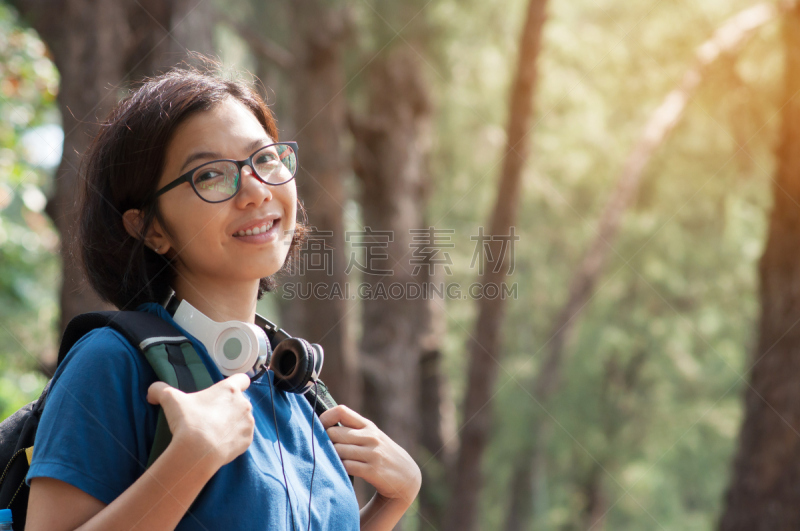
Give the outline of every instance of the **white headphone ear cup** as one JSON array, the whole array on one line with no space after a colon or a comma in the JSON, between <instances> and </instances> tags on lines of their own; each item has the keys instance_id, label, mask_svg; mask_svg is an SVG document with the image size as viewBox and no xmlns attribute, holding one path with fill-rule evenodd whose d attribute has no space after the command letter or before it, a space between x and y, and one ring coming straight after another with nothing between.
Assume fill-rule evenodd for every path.
<instances>
[{"instance_id":1,"label":"white headphone ear cup","mask_svg":"<svg viewBox=\"0 0 800 531\"><path fill-rule=\"evenodd\" d=\"M253 363L247 367L252 370L257 373L263 367L267 365L272 354L272 349L266 333L263 328L251 323L244 323L248 328L252 334L252 338L255 340L253 352Z\"/></svg>"},{"instance_id":2,"label":"white headphone ear cup","mask_svg":"<svg viewBox=\"0 0 800 531\"><path fill-rule=\"evenodd\" d=\"M223 331L216 339L212 356L222 373L226 376L249 370L255 362L257 356L256 351L256 342L252 332L245 327L233 326Z\"/></svg>"},{"instance_id":3,"label":"white headphone ear cup","mask_svg":"<svg viewBox=\"0 0 800 531\"><path fill-rule=\"evenodd\" d=\"M173 316L174 320L202 343L208 351L209 355L220 370L223 375L228 376L239 373L256 373L268 360L270 353L269 342L265 331L254 324L235 321L229 321L220 323L212 320L184 300L178 306Z\"/></svg>"},{"instance_id":4,"label":"white headphone ear cup","mask_svg":"<svg viewBox=\"0 0 800 531\"><path fill-rule=\"evenodd\" d=\"M232 325L218 336L212 356L223 375L228 376L239 373L246 373L255 372L265 363L269 353L267 343L266 333L252 323L225 323Z\"/></svg>"}]
</instances>

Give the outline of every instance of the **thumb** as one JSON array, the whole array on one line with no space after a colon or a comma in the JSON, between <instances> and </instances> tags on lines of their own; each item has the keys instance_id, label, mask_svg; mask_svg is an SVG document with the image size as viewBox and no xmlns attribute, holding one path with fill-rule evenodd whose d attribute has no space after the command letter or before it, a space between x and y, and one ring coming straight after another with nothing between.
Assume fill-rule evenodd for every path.
<instances>
[{"instance_id":1,"label":"thumb","mask_svg":"<svg viewBox=\"0 0 800 531\"><path fill-rule=\"evenodd\" d=\"M221 384L233 387L233 389L242 392L246 390L250 385L251 381L249 377L245 374L241 373L237 373L224 379L224 380L218 383L217 385Z\"/></svg>"},{"instance_id":2,"label":"thumb","mask_svg":"<svg viewBox=\"0 0 800 531\"><path fill-rule=\"evenodd\" d=\"M171 393L181 393L181 391L171 386L164 382L160 381L158 382L152 383L148 389L147 400L150 404L157 405L162 403L168 396L175 396Z\"/></svg>"}]
</instances>

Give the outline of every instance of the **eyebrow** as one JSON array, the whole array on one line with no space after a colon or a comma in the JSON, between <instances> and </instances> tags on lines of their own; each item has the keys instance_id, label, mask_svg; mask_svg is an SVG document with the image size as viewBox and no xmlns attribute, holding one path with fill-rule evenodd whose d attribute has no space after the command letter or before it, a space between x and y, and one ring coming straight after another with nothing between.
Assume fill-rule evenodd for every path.
<instances>
[{"instance_id":1,"label":"eyebrow","mask_svg":"<svg viewBox=\"0 0 800 531\"><path fill-rule=\"evenodd\" d=\"M224 159L225 157L218 152L210 151L200 151L189 155L179 171L181 173L192 163L198 160L205 159ZM264 146L268 145L271 141L268 137L251 141L245 148L248 151L254 151L263 145Z\"/></svg>"}]
</instances>

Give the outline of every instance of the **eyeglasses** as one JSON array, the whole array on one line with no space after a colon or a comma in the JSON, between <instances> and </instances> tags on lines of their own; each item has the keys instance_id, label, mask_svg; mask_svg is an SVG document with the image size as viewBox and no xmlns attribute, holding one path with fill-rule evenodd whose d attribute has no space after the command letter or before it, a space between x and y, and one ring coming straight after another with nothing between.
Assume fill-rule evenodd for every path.
<instances>
[{"instance_id":1,"label":"eyeglasses","mask_svg":"<svg viewBox=\"0 0 800 531\"><path fill-rule=\"evenodd\" d=\"M224 159L207 162L185 173L157 191L155 198L185 182L189 182L196 193L203 200L210 203L224 202L232 198L241 189L241 172L244 166L249 166L257 178L263 183L275 186L285 184L294 178L297 166L297 153L298 147L296 142L283 142L268 145L259 149L246 159L239 161Z\"/></svg>"}]
</instances>

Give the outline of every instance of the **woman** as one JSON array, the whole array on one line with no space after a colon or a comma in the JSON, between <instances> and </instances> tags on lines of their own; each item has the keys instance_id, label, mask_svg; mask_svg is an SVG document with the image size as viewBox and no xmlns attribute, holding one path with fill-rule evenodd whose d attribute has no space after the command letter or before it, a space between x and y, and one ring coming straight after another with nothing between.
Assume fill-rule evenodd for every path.
<instances>
[{"instance_id":1,"label":"woman","mask_svg":"<svg viewBox=\"0 0 800 531\"><path fill-rule=\"evenodd\" d=\"M56 374L39 429L29 476L31 488L27 524L28 530L160 529L391 529L417 495L421 472L408 454L366 419L342 405L313 420L310 406L301 395L270 391L271 372L253 382L244 373L223 378L200 342L187 334L217 383L200 392L185 394L159 381L141 354L110 327L93 331L76 344ZM175 70L148 82L119 104L107 119L85 158L85 187L79 235L83 259L90 283L101 296L118 307L154 313L175 324L161 304L172 292L215 321L254 322L257 298L276 285L271 278L297 250L304 228L295 221L298 204L292 165L282 165L274 178L255 170L276 147L277 130L270 112L251 88L196 71ZM165 452L145 471L159 407L163 408L173 437ZM347 474L360 477L375 486L378 494L359 511ZM239 161L237 172L221 185L218 158ZM309 492L313 458L314 468L313 494Z\"/></svg>"}]
</instances>

